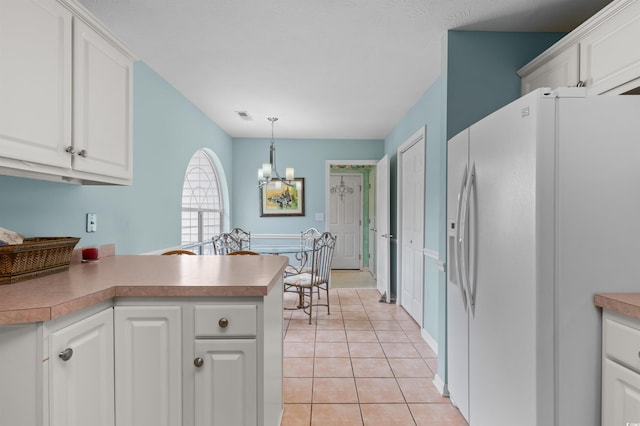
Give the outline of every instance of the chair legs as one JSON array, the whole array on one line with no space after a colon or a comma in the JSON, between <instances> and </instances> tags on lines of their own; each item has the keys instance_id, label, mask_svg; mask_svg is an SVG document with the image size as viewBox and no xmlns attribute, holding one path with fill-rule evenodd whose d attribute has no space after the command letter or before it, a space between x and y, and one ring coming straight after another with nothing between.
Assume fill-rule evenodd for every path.
<instances>
[{"instance_id":1,"label":"chair legs","mask_svg":"<svg viewBox=\"0 0 640 426\"><path fill-rule=\"evenodd\" d=\"M314 307L325 306L327 307L327 315L330 315L330 303L329 296L328 285L325 284L325 286L299 287L299 301L298 308L301 308L309 317L309 324L311 324ZM320 294L323 289L326 293L326 303L319 303L321 299ZM317 292L318 297L316 303L314 303L314 293ZM305 298L309 298L308 303L306 303ZM306 292L308 289L308 295Z\"/></svg>"}]
</instances>

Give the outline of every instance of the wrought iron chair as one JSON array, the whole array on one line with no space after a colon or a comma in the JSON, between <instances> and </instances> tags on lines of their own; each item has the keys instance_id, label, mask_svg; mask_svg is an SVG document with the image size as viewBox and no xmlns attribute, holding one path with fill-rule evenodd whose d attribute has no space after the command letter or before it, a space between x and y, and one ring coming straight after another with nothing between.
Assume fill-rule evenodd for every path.
<instances>
[{"instance_id":1,"label":"wrought iron chair","mask_svg":"<svg viewBox=\"0 0 640 426\"><path fill-rule=\"evenodd\" d=\"M242 249L240 242L233 237L230 233L220 233L212 238L213 251L215 255L225 255Z\"/></svg>"},{"instance_id":2,"label":"wrought iron chair","mask_svg":"<svg viewBox=\"0 0 640 426\"><path fill-rule=\"evenodd\" d=\"M229 233L235 240L239 242L242 250L249 250L251 245L251 233L245 231L238 227L234 227Z\"/></svg>"},{"instance_id":3,"label":"wrought iron chair","mask_svg":"<svg viewBox=\"0 0 640 426\"><path fill-rule=\"evenodd\" d=\"M332 260L337 237L328 232L325 232L313 240L313 248L311 253L310 272L306 272L285 277L284 280L285 285L295 289L298 294L298 303L297 308L302 309L309 317L309 324L311 324L314 306L326 306L328 315L330 315L329 284ZM320 291L325 291L326 295L326 303L319 303L320 298L318 293L318 300L314 304L314 289Z\"/></svg>"},{"instance_id":4,"label":"wrought iron chair","mask_svg":"<svg viewBox=\"0 0 640 426\"><path fill-rule=\"evenodd\" d=\"M308 251L313 249L313 244L314 240L323 234L315 228L310 228L300 233L300 245L302 250L294 255L298 263L297 265L288 265L285 269L285 275L293 275L307 272L307 273L311 271L311 267L308 263Z\"/></svg>"}]
</instances>

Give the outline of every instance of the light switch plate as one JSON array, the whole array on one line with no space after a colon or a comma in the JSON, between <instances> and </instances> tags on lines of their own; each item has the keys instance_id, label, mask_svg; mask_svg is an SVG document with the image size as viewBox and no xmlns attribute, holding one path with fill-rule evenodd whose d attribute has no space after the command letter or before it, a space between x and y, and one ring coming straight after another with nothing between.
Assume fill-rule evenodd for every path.
<instances>
[{"instance_id":1,"label":"light switch plate","mask_svg":"<svg viewBox=\"0 0 640 426\"><path fill-rule=\"evenodd\" d=\"M97 214L93 213L87 213L86 216L86 232L89 233L96 232L97 230Z\"/></svg>"}]
</instances>

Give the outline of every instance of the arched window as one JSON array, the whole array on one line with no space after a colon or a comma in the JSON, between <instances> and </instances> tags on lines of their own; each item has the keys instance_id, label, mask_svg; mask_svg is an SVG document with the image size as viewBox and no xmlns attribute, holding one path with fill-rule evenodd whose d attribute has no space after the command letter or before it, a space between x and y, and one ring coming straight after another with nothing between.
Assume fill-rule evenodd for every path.
<instances>
[{"instance_id":1,"label":"arched window","mask_svg":"<svg viewBox=\"0 0 640 426\"><path fill-rule=\"evenodd\" d=\"M211 243L213 235L221 233L223 224L223 206L228 204L223 199L222 194L227 192L221 187L221 180L214 164L214 160L210 154L204 150L200 149L193 156L189 162L185 176L182 195L182 245L193 249L201 254L211 254Z\"/></svg>"}]
</instances>

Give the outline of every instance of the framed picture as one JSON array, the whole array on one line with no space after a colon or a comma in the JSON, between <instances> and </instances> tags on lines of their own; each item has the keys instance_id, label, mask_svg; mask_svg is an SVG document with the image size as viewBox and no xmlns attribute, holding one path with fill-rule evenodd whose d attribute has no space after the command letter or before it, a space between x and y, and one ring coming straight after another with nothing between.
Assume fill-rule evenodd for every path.
<instances>
[{"instance_id":1,"label":"framed picture","mask_svg":"<svg viewBox=\"0 0 640 426\"><path fill-rule=\"evenodd\" d=\"M272 181L260 189L260 217L277 216L305 216L304 189L304 178L294 178L290 186L278 181Z\"/></svg>"}]
</instances>

